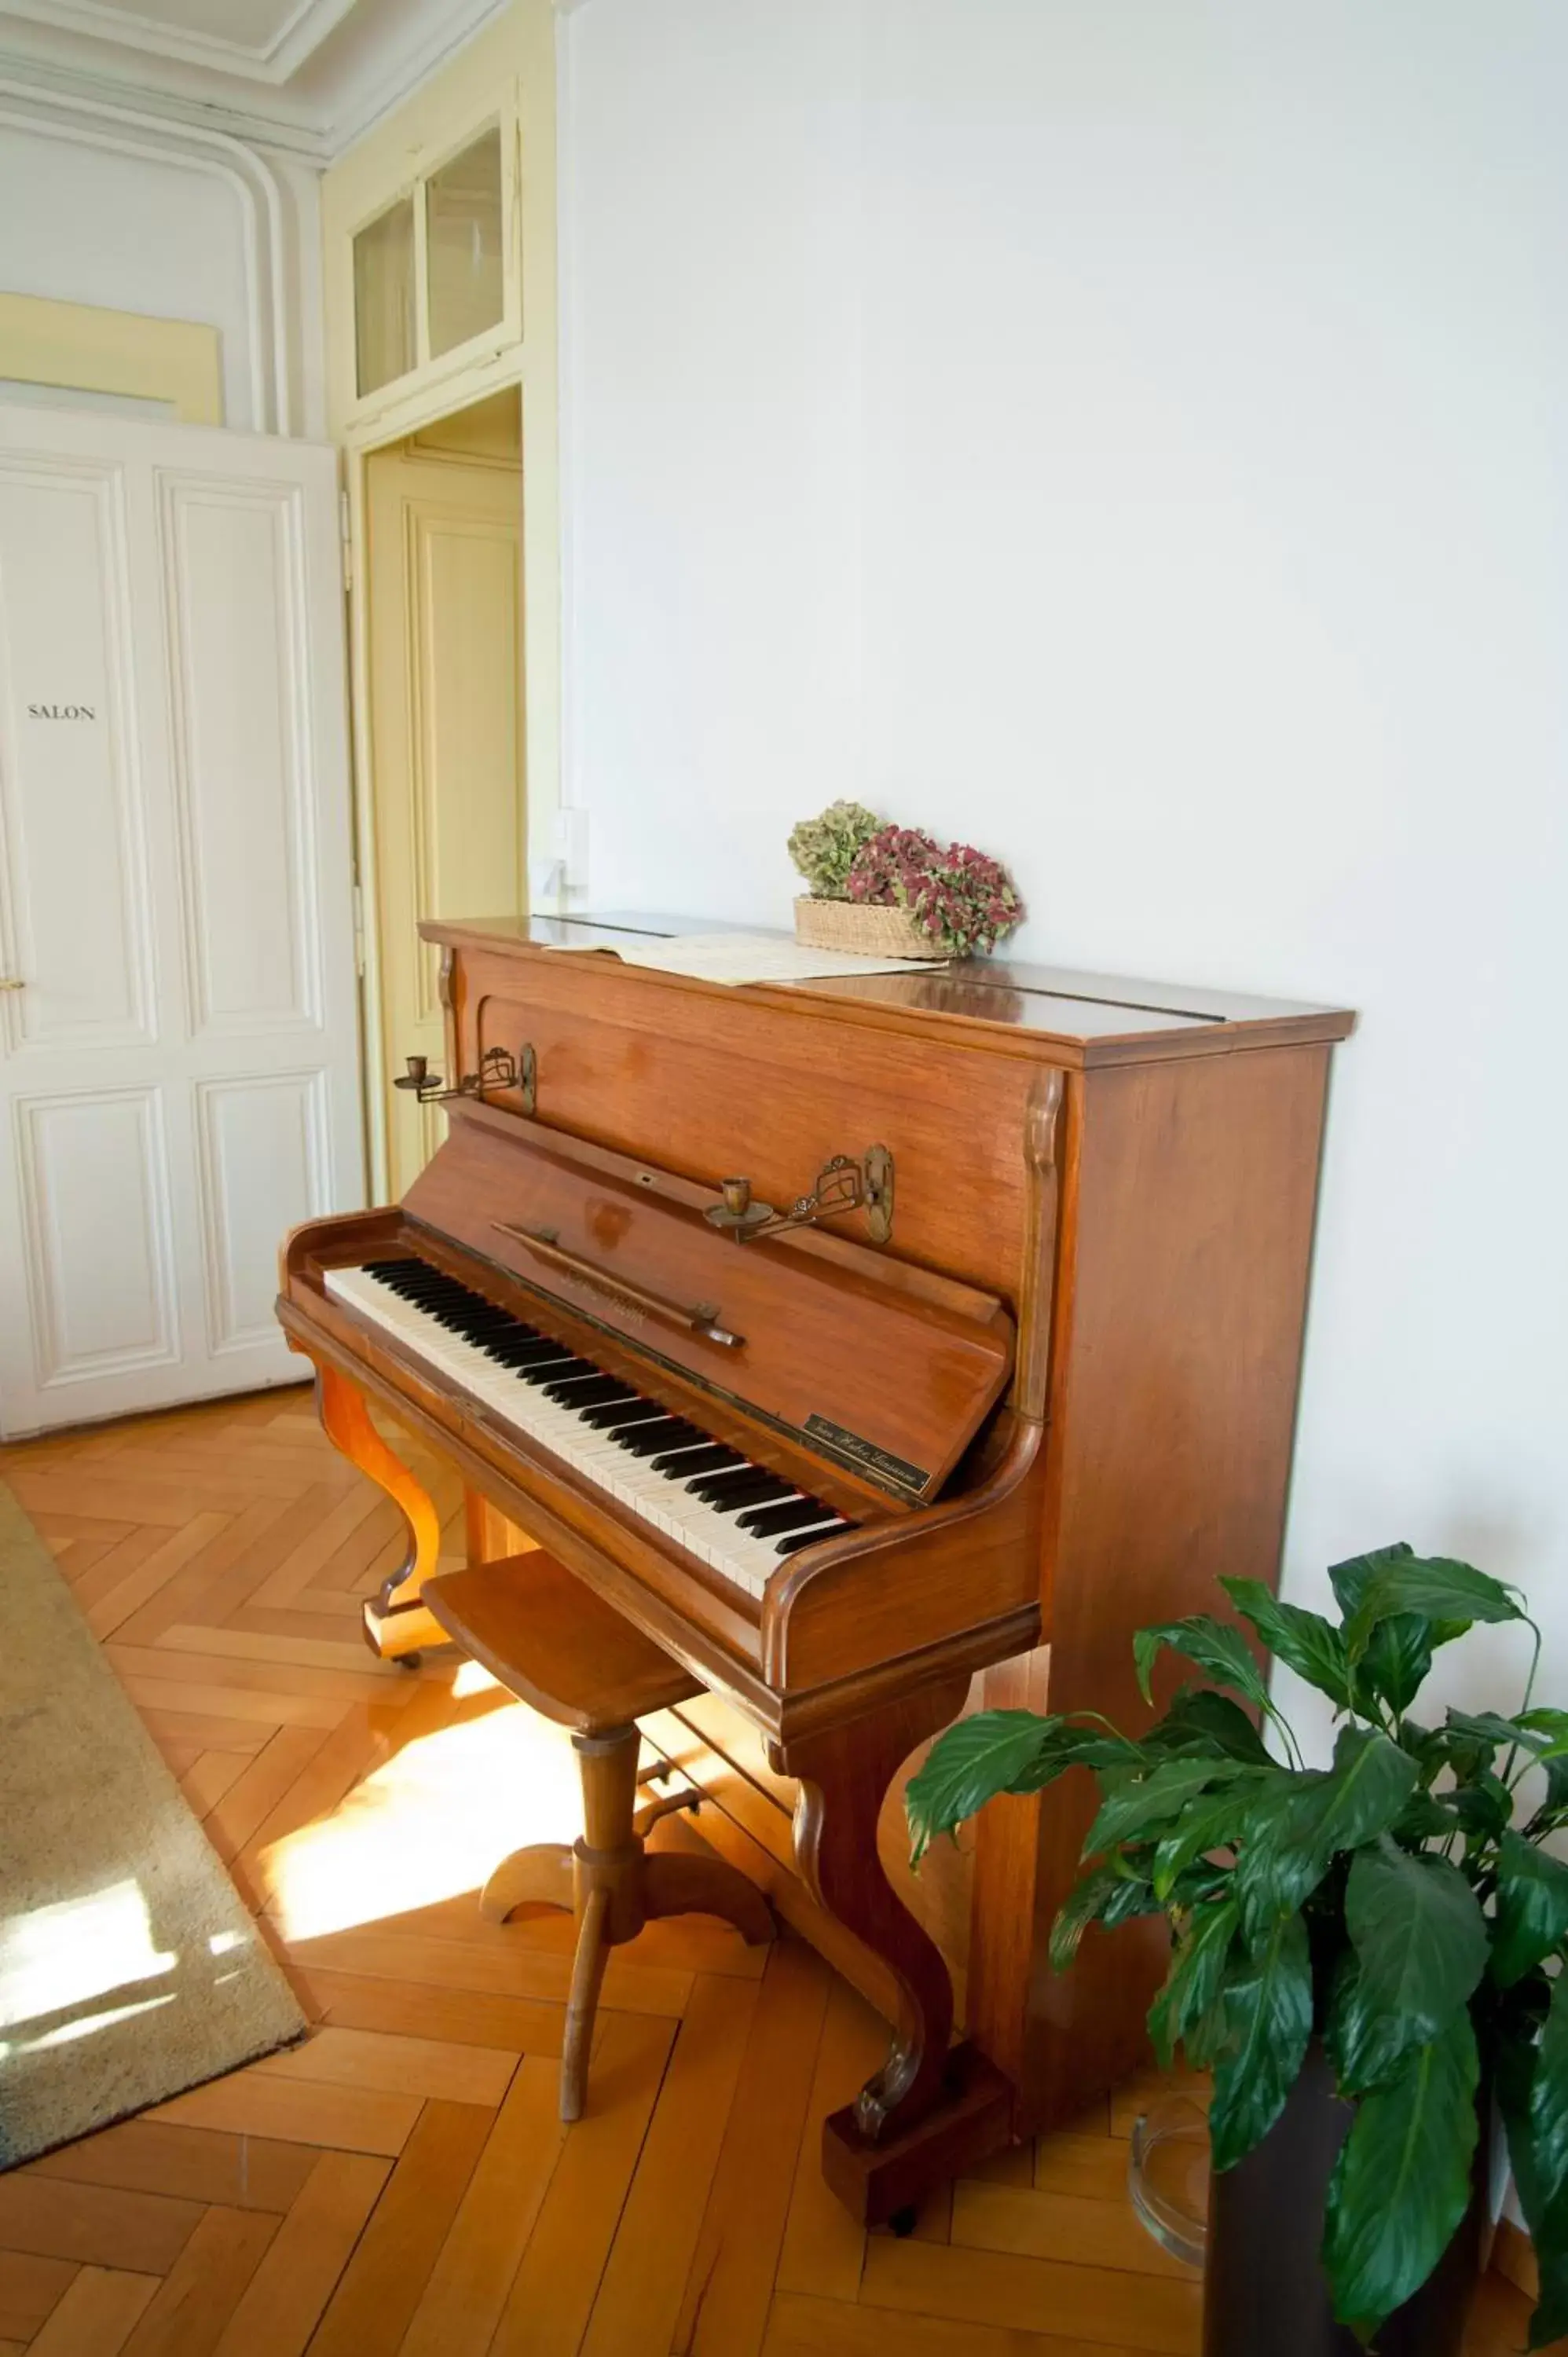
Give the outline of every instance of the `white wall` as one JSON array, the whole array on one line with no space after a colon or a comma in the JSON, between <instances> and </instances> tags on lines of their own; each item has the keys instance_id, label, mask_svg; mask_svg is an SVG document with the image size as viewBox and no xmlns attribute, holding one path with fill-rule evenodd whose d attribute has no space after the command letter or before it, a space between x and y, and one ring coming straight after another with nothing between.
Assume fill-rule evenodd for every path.
<instances>
[{"instance_id":1,"label":"white wall","mask_svg":"<svg viewBox=\"0 0 1568 2357\"><path fill-rule=\"evenodd\" d=\"M789 823L843 791L1005 856L1031 902L1024 955L1350 1003L1364 1013L1335 1082L1287 1564L1289 1591L1316 1598L1328 1559L1402 1534L1528 1585L1549 1632L1548 1686L1568 1702L1568 1257L1562 1039L1568 996L1568 15L1552 0L595 0L566 20L563 102L571 796L590 806L593 899L787 921ZM1510 1703L1517 1641L1473 1638L1454 1690Z\"/></svg>"},{"instance_id":2,"label":"white wall","mask_svg":"<svg viewBox=\"0 0 1568 2357\"><path fill-rule=\"evenodd\" d=\"M0 290L211 325L220 332L226 424L247 430L325 434L317 171L308 165L176 124L148 122L133 109L59 102L0 82Z\"/></svg>"}]
</instances>

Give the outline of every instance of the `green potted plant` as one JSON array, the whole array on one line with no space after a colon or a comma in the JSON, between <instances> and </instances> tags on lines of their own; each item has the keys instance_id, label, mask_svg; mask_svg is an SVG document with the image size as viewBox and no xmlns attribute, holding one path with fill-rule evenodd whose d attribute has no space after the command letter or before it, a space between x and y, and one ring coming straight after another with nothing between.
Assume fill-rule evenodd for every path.
<instances>
[{"instance_id":1,"label":"green potted plant","mask_svg":"<svg viewBox=\"0 0 1568 2357\"><path fill-rule=\"evenodd\" d=\"M1436 1726L1413 1715L1434 1652L1480 1622L1530 1621L1515 1591L1464 1563L1417 1556L1402 1544L1333 1566L1337 1620L1282 1601L1253 1579L1219 1582L1263 1649L1331 1699L1340 1724L1331 1767L1309 1769L1240 1626L1204 1615L1140 1631L1133 1651L1145 1699L1155 1658L1168 1647L1211 1683L1182 1684L1156 1723L1134 1738L1095 1717L983 1712L946 1730L907 1791L916 1857L1001 1792L1034 1792L1076 1765L1096 1775L1102 1802L1085 1846L1086 1871L1056 1920L1051 1958L1065 1970L1088 1927L1163 1911L1173 1934L1169 1972L1148 2016L1156 2052L1210 2071L1213 2190L1206 2279L1205 2357L1294 2357L1369 2346L1394 2357L1456 2357L1484 2215L1484 2133L1495 2095L1541 2276L1532 2349L1568 2331L1568 1867L1546 1845L1568 1824L1568 1711L1531 1706L1530 1682L1514 1717L1449 1710Z\"/></svg>"}]
</instances>

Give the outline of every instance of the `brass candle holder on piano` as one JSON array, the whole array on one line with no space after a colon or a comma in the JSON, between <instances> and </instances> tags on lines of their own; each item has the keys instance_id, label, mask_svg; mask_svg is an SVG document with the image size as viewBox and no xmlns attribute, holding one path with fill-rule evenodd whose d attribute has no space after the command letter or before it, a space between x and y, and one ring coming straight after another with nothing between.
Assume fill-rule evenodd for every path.
<instances>
[{"instance_id":1,"label":"brass candle holder on piano","mask_svg":"<svg viewBox=\"0 0 1568 2357\"><path fill-rule=\"evenodd\" d=\"M494 1093L513 1090L521 1095L522 1113L532 1115L536 1108L537 1060L532 1046L525 1042L518 1057L499 1046L484 1050L478 1071L460 1076L455 1086L448 1088L442 1075L430 1072L426 1056L413 1053L405 1058L405 1072L394 1078L393 1086L413 1092L418 1103L438 1103L458 1099L484 1101Z\"/></svg>"},{"instance_id":2,"label":"brass candle holder on piano","mask_svg":"<svg viewBox=\"0 0 1568 2357\"><path fill-rule=\"evenodd\" d=\"M721 1200L703 1212L707 1222L740 1243L791 1227L812 1225L865 1209L867 1232L874 1242L884 1244L891 1238L894 1209L894 1163L886 1146L870 1147L863 1162L843 1155L833 1157L820 1169L813 1191L800 1197L783 1212L752 1197L750 1180L743 1176L725 1178L721 1183Z\"/></svg>"}]
</instances>

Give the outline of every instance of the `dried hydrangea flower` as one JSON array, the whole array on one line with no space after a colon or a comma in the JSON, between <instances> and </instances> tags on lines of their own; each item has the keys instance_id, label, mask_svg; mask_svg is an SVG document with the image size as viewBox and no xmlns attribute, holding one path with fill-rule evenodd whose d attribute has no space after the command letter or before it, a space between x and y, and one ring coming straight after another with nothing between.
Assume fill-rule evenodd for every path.
<instances>
[{"instance_id":1,"label":"dried hydrangea flower","mask_svg":"<svg viewBox=\"0 0 1568 2357\"><path fill-rule=\"evenodd\" d=\"M848 872L863 845L881 830L883 822L865 805L840 799L814 819L799 823L790 834L787 846L793 864L810 886L813 898L831 899L845 899Z\"/></svg>"},{"instance_id":2,"label":"dried hydrangea flower","mask_svg":"<svg viewBox=\"0 0 1568 2357\"><path fill-rule=\"evenodd\" d=\"M945 955L958 957L987 952L1022 921L1026 910L1006 868L972 846L955 843L943 847L925 831L887 825L863 844L847 873L846 896L854 901L905 909Z\"/></svg>"}]
</instances>

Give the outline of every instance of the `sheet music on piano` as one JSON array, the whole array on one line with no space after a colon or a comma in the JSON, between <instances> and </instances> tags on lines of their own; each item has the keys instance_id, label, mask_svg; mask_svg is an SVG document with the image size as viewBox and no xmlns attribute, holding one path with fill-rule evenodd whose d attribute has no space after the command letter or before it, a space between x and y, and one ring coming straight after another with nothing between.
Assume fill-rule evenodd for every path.
<instances>
[{"instance_id":1,"label":"sheet music on piano","mask_svg":"<svg viewBox=\"0 0 1568 2357\"><path fill-rule=\"evenodd\" d=\"M628 964L727 986L798 982L846 975L932 972L940 961L872 957L811 947L785 935L746 931L683 934L671 938L618 936L614 943L585 941L552 944L558 954L610 956Z\"/></svg>"}]
</instances>

